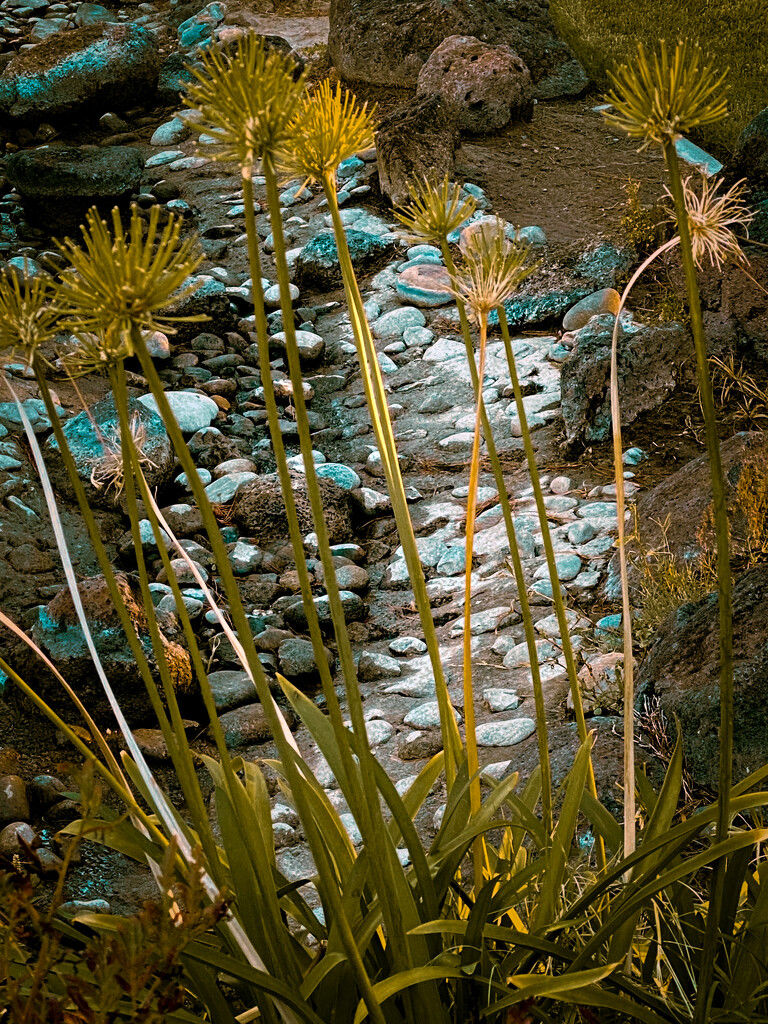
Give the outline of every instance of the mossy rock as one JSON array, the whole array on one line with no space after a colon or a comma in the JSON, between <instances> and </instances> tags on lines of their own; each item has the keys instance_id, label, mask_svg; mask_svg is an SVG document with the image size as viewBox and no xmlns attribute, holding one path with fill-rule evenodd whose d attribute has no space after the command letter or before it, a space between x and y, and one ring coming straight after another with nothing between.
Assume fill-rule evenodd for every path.
<instances>
[{"instance_id":1,"label":"mossy rock","mask_svg":"<svg viewBox=\"0 0 768 1024\"><path fill-rule=\"evenodd\" d=\"M34 640L64 677L98 724L115 726L115 719L92 661L69 589L65 586L45 607L41 607L32 632ZM136 725L154 721L153 710L103 575L80 581L78 588L94 643L106 675L129 724ZM192 691L192 673L189 653L173 638L178 627L175 615L158 616L164 657L172 683L181 696ZM154 678L160 685L160 670L153 652L146 612L142 602L138 583L128 575L118 574L117 584L121 599L135 628ZM71 701L51 672L41 668L38 660L34 672L35 687L51 706L71 722L76 713Z\"/></svg>"},{"instance_id":2,"label":"mossy rock","mask_svg":"<svg viewBox=\"0 0 768 1024\"><path fill-rule=\"evenodd\" d=\"M232 518L244 534L253 537L261 546L289 537L284 498L277 475L262 475L241 488L234 503ZM319 483L324 509L324 516L331 542L349 541L352 534L348 494L332 480L320 478ZM300 527L303 534L315 531L305 476L295 473L292 477L292 488Z\"/></svg>"},{"instance_id":3,"label":"mossy rock","mask_svg":"<svg viewBox=\"0 0 768 1024\"><path fill-rule=\"evenodd\" d=\"M153 95L157 85L160 58L157 43L153 35L142 27L128 24L97 24L54 36L12 59L0 77L0 114L15 121L43 121L80 113L92 108L102 112L106 109L123 109Z\"/></svg>"},{"instance_id":4,"label":"mossy rock","mask_svg":"<svg viewBox=\"0 0 768 1024\"><path fill-rule=\"evenodd\" d=\"M144 162L140 150L130 147L44 147L37 149L20 151L10 155L5 162L5 175L21 196L28 221L50 231L72 234L77 230L89 208L95 205L105 215L117 204L127 208L131 193L138 189Z\"/></svg>"},{"instance_id":5,"label":"mossy rock","mask_svg":"<svg viewBox=\"0 0 768 1024\"><path fill-rule=\"evenodd\" d=\"M116 450L119 443L118 415L112 394L66 422L62 429L73 457L78 474L86 489L90 502L105 507L114 508L120 504L115 488L97 487L92 482L94 470L109 452ZM142 429L142 450L148 460L144 464L145 477L150 488L156 490L168 482L173 472L174 458L171 445L164 423L158 414L135 399L129 399L128 417ZM57 440L52 434L44 446L44 454L52 482L56 490L72 497L74 492L61 458Z\"/></svg>"},{"instance_id":6,"label":"mossy rock","mask_svg":"<svg viewBox=\"0 0 768 1024\"><path fill-rule=\"evenodd\" d=\"M327 231L319 234L303 247L297 258L295 269L296 281L300 288L330 289L342 286L342 276L336 241L333 232ZM375 265L388 253L393 249L393 244L367 232L351 229L347 229L346 234L347 242L354 269L357 273Z\"/></svg>"}]
</instances>

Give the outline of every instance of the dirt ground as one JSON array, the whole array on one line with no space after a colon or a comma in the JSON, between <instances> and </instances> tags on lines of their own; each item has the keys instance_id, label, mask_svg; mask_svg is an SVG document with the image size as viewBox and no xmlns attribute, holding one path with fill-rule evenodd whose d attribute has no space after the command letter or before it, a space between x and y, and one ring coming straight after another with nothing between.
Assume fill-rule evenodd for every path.
<instances>
[{"instance_id":1,"label":"dirt ground","mask_svg":"<svg viewBox=\"0 0 768 1024\"><path fill-rule=\"evenodd\" d=\"M598 95L574 100L559 100L536 104L532 123L517 123L496 134L464 139L459 156L459 170L486 190L496 212L517 226L535 224L543 228L551 242L566 242L578 238L589 238L618 229L627 197L622 187L630 177L642 182L641 196L645 202L655 202L662 194L666 177L662 155L653 151L637 153L633 142L617 137L605 124L601 115L592 109L599 103Z\"/></svg>"}]
</instances>

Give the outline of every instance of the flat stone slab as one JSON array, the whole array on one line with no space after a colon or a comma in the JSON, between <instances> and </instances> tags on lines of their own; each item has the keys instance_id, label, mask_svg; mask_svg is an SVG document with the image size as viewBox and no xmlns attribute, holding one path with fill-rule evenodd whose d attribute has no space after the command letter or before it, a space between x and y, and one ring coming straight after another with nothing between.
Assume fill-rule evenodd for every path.
<instances>
[{"instance_id":1,"label":"flat stone slab","mask_svg":"<svg viewBox=\"0 0 768 1024\"><path fill-rule=\"evenodd\" d=\"M402 270L397 280L396 290L399 297L415 306L430 308L442 306L453 302L454 298L450 290L452 286L450 275L445 267L432 263L421 263L417 265L412 265Z\"/></svg>"},{"instance_id":2,"label":"flat stone slab","mask_svg":"<svg viewBox=\"0 0 768 1024\"><path fill-rule=\"evenodd\" d=\"M536 728L535 722L530 718L521 718L508 721L485 723L477 727L476 733L478 745L484 747L503 747L516 745L526 739L534 733Z\"/></svg>"}]
</instances>

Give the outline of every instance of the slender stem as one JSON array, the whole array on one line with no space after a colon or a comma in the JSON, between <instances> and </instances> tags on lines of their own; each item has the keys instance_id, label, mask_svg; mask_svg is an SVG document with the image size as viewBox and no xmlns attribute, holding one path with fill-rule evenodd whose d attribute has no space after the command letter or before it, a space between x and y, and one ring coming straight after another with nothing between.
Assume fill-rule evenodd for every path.
<instances>
[{"instance_id":1,"label":"slender stem","mask_svg":"<svg viewBox=\"0 0 768 1024\"><path fill-rule=\"evenodd\" d=\"M707 355L699 291L687 213L677 154L673 140L667 140L663 147L670 178L671 191L674 201L688 296L689 313L696 355L696 363L701 405L706 431L706 441L711 474L716 542L720 641L720 689L719 784L716 838L719 843L726 840L730 826L730 800L732 780L733 734L733 649L732 588L730 558L730 539L725 485ZM726 868L726 858L720 858L714 865L711 880L709 905L693 1024L704 1024L710 997Z\"/></svg>"},{"instance_id":2,"label":"slender stem","mask_svg":"<svg viewBox=\"0 0 768 1024\"><path fill-rule=\"evenodd\" d=\"M303 604L306 611L310 636L329 715L338 739L345 733L338 697L325 656L323 639L313 598L312 588L306 561L294 494L279 422L279 416L269 358L269 340L261 277L258 236L256 228L253 182L250 174L244 173L242 178L245 221L254 304L254 313L261 374L271 440L285 505L290 537L300 584ZM351 758L347 744L340 743L340 749Z\"/></svg>"},{"instance_id":3,"label":"slender stem","mask_svg":"<svg viewBox=\"0 0 768 1024\"><path fill-rule=\"evenodd\" d=\"M616 487L618 546L621 579L624 662L624 707L623 711L624 733L624 857L629 856L636 848L635 748L634 743L634 667L632 629L632 610L630 601L626 546L625 516L626 500L624 479L620 397L618 379L618 344L621 328L620 317L634 284L653 261L679 243L679 235L655 250L634 273L623 291L615 320L612 336L610 390L613 437L613 452Z\"/></svg>"},{"instance_id":4,"label":"slender stem","mask_svg":"<svg viewBox=\"0 0 768 1024\"><path fill-rule=\"evenodd\" d=\"M472 667L472 638L471 619L472 569L478 484L479 480L481 429L482 395L481 390L477 398L470 471L466 528L466 552L463 641L463 671L464 711L466 724L465 737L470 785L470 808L472 817L480 811L482 803L479 772L479 759L477 742ZM473 842L474 882L475 892L479 892L484 880L486 857L484 837L479 835ZM487 345L487 314L480 318L479 359L478 378L481 383L484 377Z\"/></svg>"},{"instance_id":5,"label":"slender stem","mask_svg":"<svg viewBox=\"0 0 768 1024\"><path fill-rule=\"evenodd\" d=\"M262 162L274 239L276 264L287 344L286 348L297 413L296 418L318 545L346 690L361 772L368 801L362 800L356 811L363 836L367 843L374 843L380 855L370 861L377 878L377 889L381 894L397 891L393 873L396 859L380 809L372 752L368 741L365 715L334 567L317 474L312 455L312 446L302 388L302 380L294 327L277 180L271 159L265 155ZM413 966L409 942L403 921L403 908L394 900L382 900L382 910L392 944L394 962L403 970Z\"/></svg>"},{"instance_id":6,"label":"slender stem","mask_svg":"<svg viewBox=\"0 0 768 1024\"><path fill-rule=\"evenodd\" d=\"M531 480L549 573L554 607L560 633L579 736L581 745L588 742L588 733L565 606L557 570L556 561L542 488L519 380L504 306L499 306L498 313L529 472ZM591 750L589 751L588 784L591 795L598 798ZM596 841L596 852L599 866L602 871L606 863L604 842L599 836Z\"/></svg>"},{"instance_id":7,"label":"slender stem","mask_svg":"<svg viewBox=\"0 0 768 1024\"><path fill-rule=\"evenodd\" d=\"M175 682L171 677L169 664L165 656L165 644L155 617L140 529L137 506L134 451L129 417L124 365L110 367L110 381L118 417L121 456L124 469L125 493L147 627L158 673L162 684L165 701L171 714L171 722L168 721L165 707L155 686L153 690L155 710L168 749L172 756L185 798L195 819L206 816L205 809L187 742L175 693ZM202 834L207 854L213 851L213 834L206 838L204 826L201 822Z\"/></svg>"},{"instance_id":8,"label":"slender stem","mask_svg":"<svg viewBox=\"0 0 768 1024\"><path fill-rule=\"evenodd\" d=\"M351 715L360 753L360 769L373 786L368 792L377 792L369 766L370 750L362 705L324 518L321 496L313 458L292 316L289 281L276 176L271 158L266 153L262 160L273 232L289 368L293 386L302 455L329 600L347 691ZM333 920L340 930L341 941L350 960L363 999L373 1020L378 1024L384 1024L383 1012L378 1003L343 906L339 889L332 883L323 887L323 895L328 900ZM308 803L304 799L304 789L296 760L290 756L283 761L319 871L318 880L333 878L334 868ZM349 796L358 803L355 812L362 829L370 835L370 828L386 844L386 838L376 826L383 823L378 800L366 801L364 792L359 789L359 775L351 761L351 748L347 737L339 735L339 747L348 764ZM258 308L255 316L259 327L262 377L269 372L268 346L265 317L262 324ZM251 262L254 293L261 282L252 272L258 263L255 228L253 223ZM335 690L328 709L341 718ZM278 466L285 461L281 438L276 451ZM389 923L397 933L397 917L390 916ZM273 413L275 432L279 435L275 406ZM244 186L244 200L248 190Z\"/></svg>"},{"instance_id":9,"label":"slender stem","mask_svg":"<svg viewBox=\"0 0 768 1024\"><path fill-rule=\"evenodd\" d=\"M550 837L553 831L552 778L545 705L533 618L531 614L524 571L521 558L506 484L490 422L482 395L482 382L478 376L471 333L464 302L458 298L457 305L475 399L479 402L484 437L493 472L506 529L529 656L536 714L540 769L542 777L542 813L546 836ZM457 275L448 240L443 238L440 243L446 268L452 279Z\"/></svg>"},{"instance_id":10,"label":"slender stem","mask_svg":"<svg viewBox=\"0 0 768 1024\"><path fill-rule=\"evenodd\" d=\"M294 322L277 179L272 161L266 155L262 162L275 246L275 259L280 290L283 327L286 338L286 351L305 477L335 636L353 730L367 746L365 717L353 654L348 634L333 558L313 452ZM311 593L309 588L307 614L328 703L329 713L336 730L340 751L347 773L351 806L361 823L371 822L371 811L359 782L359 772L355 771L351 748L347 740L337 696L324 654L320 627ZM278 437L275 453L286 503L294 501L274 404L272 412L275 422L273 448ZM297 517L295 523L294 549L300 578L305 574L307 589L310 585ZM268 372L268 343L265 317L259 327L264 336L260 341L262 377L265 382L265 394L272 390L271 374L266 382L265 364Z\"/></svg>"},{"instance_id":11,"label":"slender stem","mask_svg":"<svg viewBox=\"0 0 768 1024\"><path fill-rule=\"evenodd\" d=\"M369 409L382 460L397 526L434 675L445 754L446 779L449 789L455 779L457 767L462 759L462 744L449 696L424 577L405 495L380 367L353 267L332 177L325 177L322 183L332 220L344 285Z\"/></svg>"}]
</instances>

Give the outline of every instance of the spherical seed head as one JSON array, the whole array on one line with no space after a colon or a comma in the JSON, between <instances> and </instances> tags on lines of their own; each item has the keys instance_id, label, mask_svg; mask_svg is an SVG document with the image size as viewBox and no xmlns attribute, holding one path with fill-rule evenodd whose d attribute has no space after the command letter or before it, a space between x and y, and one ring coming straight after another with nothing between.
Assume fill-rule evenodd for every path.
<instances>
[{"instance_id":1,"label":"spherical seed head","mask_svg":"<svg viewBox=\"0 0 768 1024\"><path fill-rule=\"evenodd\" d=\"M447 174L439 184L426 179L409 187L410 203L395 214L404 227L406 240L413 242L442 243L458 228L471 218L476 210L476 201L470 197L461 198L461 184L449 182Z\"/></svg>"},{"instance_id":2,"label":"spherical seed head","mask_svg":"<svg viewBox=\"0 0 768 1024\"><path fill-rule=\"evenodd\" d=\"M82 245L67 239L57 245L71 264L71 270L63 275L59 304L64 315L62 325L81 337L94 358L101 352L101 365L133 354L132 330L149 332L157 330L172 334L174 320L201 319L197 317L180 318L163 317L162 311L193 292L198 286L187 282L203 258L195 236L180 241L182 219L170 215L161 232L159 228L160 207L154 207L147 223L141 217L137 206L133 206L127 233L118 209L113 209L111 230L95 208L87 213Z\"/></svg>"},{"instance_id":3,"label":"spherical seed head","mask_svg":"<svg viewBox=\"0 0 768 1024\"><path fill-rule=\"evenodd\" d=\"M605 97L615 110L603 113L610 126L624 130L630 137L642 140L641 150L652 143L661 144L672 141L696 127L720 121L727 115L725 74L717 75L711 63L706 63L699 48L686 42L678 42L671 60L664 40L650 62L642 43L638 44L636 66L622 65L609 75L615 88Z\"/></svg>"},{"instance_id":4,"label":"spherical seed head","mask_svg":"<svg viewBox=\"0 0 768 1024\"><path fill-rule=\"evenodd\" d=\"M11 272L0 274L0 352L18 354L29 362L42 344L54 338L61 330L59 325L60 311L57 304L58 289L50 278L41 276L32 278Z\"/></svg>"},{"instance_id":5,"label":"spherical seed head","mask_svg":"<svg viewBox=\"0 0 768 1024\"><path fill-rule=\"evenodd\" d=\"M744 201L745 190L743 181L735 183L726 193L718 194L721 182L713 183L702 175L699 193L692 186L690 176L683 181L683 192L694 259L698 266L708 257L712 266L720 269L728 258L744 263L745 258L737 236L732 229L736 227L743 228L745 237L754 215ZM672 200L672 193L665 187L666 195Z\"/></svg>"},{"instance_id":6,"label":"spherical seed head","mask_svg":"<svg viewBox=\"0 0 768 1024\"><path fill-rule=\"evenodd\" d=\"M464 264L453 280L453 294L467 305L475 321L482 321L490 312L503 304L516 290L524 279L535 269L535 265L526 267L525 263L528 253L527 247L522 247L506 238L504 231L504 222L498 219L497 230L478 232L471 237L464 252Z\"/></svg>"},{"instance_id":7,"label":"spherical seed head","mask_svg":"<svg viewBox=\"0 0 768 1024\"><path fill-rule=\"evenodd\" d=\"M249 33L238 40L230 50L214 47L204 49L200 58L201 68L190 68L196 79L185 87L184 103L198 113L198 119L189 123L192 128L217 140L215 144L205 145L205 155L221 161L239 163L244 176L251 177L257 163L268 153L273 154L285 144L289 125L294 116L305 87L305 77L296 74L297 66L292 57L267 48L264 37Z\"/></svg>"},{"instance_id":8,"label":"spherical seed head","mask_svg":"<svg viewBox=\"0 0 768 1024\"><path fill-rule=\"evenodd\" d=\"M290 132L279 159L280 167L290 174L312 181L332 180L339 165L359 152L370 148L374 142L373 117L374 111L369 109L367 103L360 104L352 93L338 85L333 88L327 79L301 99L290 125Z\"/></svg>"}]
</instances>

